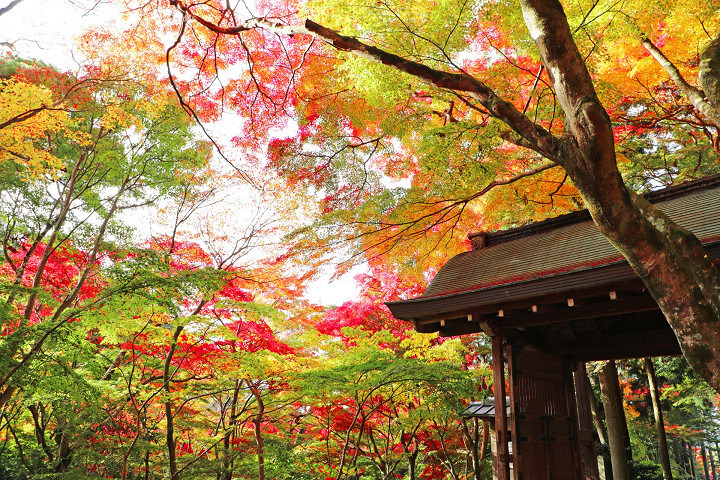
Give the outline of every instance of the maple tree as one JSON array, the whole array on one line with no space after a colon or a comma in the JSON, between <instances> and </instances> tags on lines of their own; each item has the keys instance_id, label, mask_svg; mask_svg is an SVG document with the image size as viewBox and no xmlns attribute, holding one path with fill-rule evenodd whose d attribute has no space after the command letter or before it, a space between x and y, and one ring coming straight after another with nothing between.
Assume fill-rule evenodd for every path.
<instances>
[{"instance_id":1,"label":"maple tree","mask_svg":"<svg viewBox=\"0 0 720 480\"><path fill-rule=\"evenodd\" d=\"M621 172L627 163L630 184L675 180L716 170L717 100L713 93L717 8L688 2L626 3L620 9L600 1L562 5L552 0L417 5L412 2L386 2L348 5L342 2L260 3L256 13L214 2L198 5L175 0L170 3L181 13L178 37L170 53L194 62L198 75L179 92L200 112L226 105L250 119L241 127L236 143L254 148L269 140L270 156L265 165L284 176L290 186L303 186L322 193L323 219L304 232L311 243L353 239L361 250L377 256L398 245L399 258L408 258L407 248L429 252L448 244L451 251L461 242L453 234L484 218L478 200L491 189L534 175L546 175L545 194L529 199L546 203L564 201L570 208L587 207L601 232L620 250L648 287L673 328L689 361L715 388L720 388L720 364L717 355L720 276L698 241L628 187ZM274 127L291 126L290 118L298 122L295 136L273 139ZM224 86L205 96L208 84L238 70ZM704 92L683 79L699 72ZM387 188L388 180L411 185ZM697 13L691 18L683 16L688 8Z\"/></svg>"},{"instance_id":2,"label":"maple tree","mask_svg":"<svg viewBox=\"0 0 720 480\"><path fill-rule=\"evenodd\" d=\"M459 478L472 462L472 445L463 434L463 424L458 415L464 399L487 396L490 371L487 362L471 360L478 353L467 339L438 340L415 332L406 324L393 319L383 302L414 292L420 287L410 279L396 276L379 264L372 271L357 278L362 287L359 299L328 310L315 325L317 331L327 337L319 340L323 354L320 363L307 368L298 379L299 391L303 392L302 401L308 405L306 434L311 434L312 457L319 472L331 478L342 478L347 475L388 479L393 478ZM483 473L482 464L476 470Z\"/></svg>"},{"instance_id":3,"label":"maple tree","mask_svg":"<svg viewBox=\"0 0 720 480\"><path fill-rule=\"evenodd\" d=\"M705 461L701 457L703 445L712 445L716 437L717 393L692 370L684 359L678 357L654 359L660 406L664 419L667 445L663 447L656 431L652 403L651 383L645 362L638 360L623 360L618 366L621 407L626 419L630 445L627 478L681 478L692 475L691 468L704 469L703 465L713 468L708 459L710 455L706 452ZM602 417L608 413L601 406L595 413L600 419L598 435L601 440L597 451L604 457L610 457L608 449L608 431L604 430ZM597 374L606 367L601 362L591 362L588 366L597 397ZM667 448L669 468L663 472L661 448ZM695 444L694 452L690 458L688 445Z\"/></svg>"},{"instance_id":4,"label":"maple tree","mask_svg":"<svg viewBox=\"0 0 720 480\"><path fill-rule=\"evenodd\" d=\"M0 306L0 476L46 475L54 478L475 479L490 477L488 448L478 423L472 429L457 415L466 401L491 395L489 353L482 337L436 339L394 319L382 303L417 295L447 257L467 247L463 234L476 229L515 225L589 205L603 231L627 247L632 230L643 224L644 238L657 237L658 215L619 180L638 191L718 171L713 86L702 80L707 101L681 80L700 71L713 71L711 54L698 55L699 48L712 40L718 14L709 6L697 7L695 20L682 16L692 3L370 2L367 5L330 1L256 3L259 14L228 10L224 3L128 4L142 21L118 38L99 30L82 36L83 49L97 65L78 75L59 72L40 63L9 59L0 69L0 226L4 229L0 288L8 300ZM665 411L671 448L713 437L717 396L678 359L658 361L660 403ZM637 479L658 473L645 372L631 361L619 369ZM327 310L302 299L304 284L337 249L368 261L358 299ZM144 205L157 206L163 232L145 240L132 239L118 212ZM207 165L211 146L196 140L189 112L207 130L207 121L230 123L231 146L214 145L233 164ZM703 468L701 448L683 445L687 468ZM526 33L515 28L525 17L536 30L540 54ZM675 261L679 251L663 240L657 250ZM171 84L157 78L168 61Z\"/></svg>"},{"instance_id":5,"label":"maple tree","mask_svg":"<svg viewBox=\"0 0 720 480\"><path fill-rule=\"evenodd\" d=\"M119 214L152 204L184 183L184 175L203 166L208 154L201 142L193 142L188 134L191 124L170 96L116 72L96 82L104 73L91 68L86 77L64 73L37 62L21 62L11 58L1 64L4 74L3 102L10 107L2 110L11 120L3 124L0 209L3 260L0 266L0 288L4 297L0 318L0 358L3 373L0 382L0 405L6 442L13 437L19 453L15 465L30 472L69 472L74 458L86 459L92 449L84 448L94 420L103 415L102 396L91 378L108 367L92 357L97 350L99 331L83 323L105 305L141 285L113 280L112 265L117 266L117 248L127 242L131 232L118 218ZM38 451L21 449L28 432L33 434ZM30 430L21 425L25 406L31 415ZM15 115L23 111L33 111L33 115Z\"/></svg>"},{"instance_id":6,"label":"maple tree","mask_svg":"<svg viewBox=\"0 0 720 480\"><path fill-rule=\"evenodd\" d=\"M76 99L76 114L59 120L61 128L22 129L28 135L19 142L54 158L57 163L41 162L40 166L24 160L26 156L13 154L2 161L3 285L6 297L3 320L3 355L5 366L0 384L0 405L5 403L16 389L14 384L50 336L76 318L79 313L93 305L98 291L103 285L100 262L108 255L108 247L114 233L121 233L114 222L116 213L153 202L156 197L170 191L177 182L172 178L179 172L199 167L206 158L202 150L186 143L188 124L181 111L168 102L172 97L157 97L152 104L141 97L149 94L139 83L107 81ZM49 67L20 68L15 77L32 80L35 84L51 86L76 80ZM37 119L36 115L17 124L23 126ZM2 145L9 148L19 140L10 140ZM22 104L27 98L23 92L18 101Z\"/></svg>"}]
</instances>

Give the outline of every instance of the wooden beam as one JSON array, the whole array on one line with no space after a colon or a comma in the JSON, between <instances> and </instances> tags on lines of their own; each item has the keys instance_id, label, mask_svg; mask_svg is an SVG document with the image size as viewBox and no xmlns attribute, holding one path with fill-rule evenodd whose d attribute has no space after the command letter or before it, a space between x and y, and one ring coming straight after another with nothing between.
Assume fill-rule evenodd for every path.
<instances>
[{"instance_id":1,"label":"wooden beam","mask_svg":"<svg viewBox=\"0 0 720 480\"><path fill-rule=\"evenodd\" d=\"M466 318L467 314L466 312L450 312L445 314L414 318L412 320L415 324L419 325L423 325L435 323L439 323L442 319L443 320L458 318Z\"/></svg>"},{"instance_id":2,"label":"wooden beam","mask_svg":"<svg viewBox=\"0 0 720 480\"><path fill-rule=\"evenodd\" d=\"M463 323L449 322L444 326L441 326L438 331L440 336L445 337L455 336L476 333L482 332L483 330L479 323L461 322Z\"/></svg>"},{"instance_id":3,"label":"wooden beam","mask_svg":"<svg viewBox=\"0 0 720 480\"><path fill-rule=\"evenodd\" d=\"M605 300L571 308L560 306L543 313L530 313L507 316L498 321L498 325L504 328L514 328L555 324L600 317L604 317L658 310L657 303L648 295L616 300Z\"/></svg>"},{"instance_id":4,"label":"wooden beam","mask_svg":"<svg viewBox=\"0 0 720 480\"><path fill-rule=\"evenodd\" d=\"M415 330L420 333L433 333L439 331L440 327L439 322L435 322L431 323L428 322L424 323L415 323Z\"/></svg>"}]
</instances>

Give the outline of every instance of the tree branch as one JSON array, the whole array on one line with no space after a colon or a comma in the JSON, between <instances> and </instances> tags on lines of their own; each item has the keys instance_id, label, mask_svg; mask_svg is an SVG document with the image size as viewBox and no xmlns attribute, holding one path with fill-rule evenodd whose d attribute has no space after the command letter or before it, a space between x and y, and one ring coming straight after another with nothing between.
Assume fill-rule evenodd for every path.
<instances>
[{"instance_id":1,"label":"tree branch","mask_svg":"<svg viewBox=\"0 0 720 480\"><path fill-rule=\"evenodd\" d=\"M1 16L7 13L13 8L23 1L24 0L12 0L7 6L0 8L0 16Z\"/></svg>"},{"instance_id":2,"label":"tree branch","mask_svg":"<svg viewBox=\"0 0 720 480\"><path fill-rule=\"evenodd\" d=\"M720 112L706 99L703 91L689 84L681 74L679 70L663 53L653 42L646 37L643 37L642 42L643 46L667 72L672 80L686 97L692 102L693 106L713 123L715 127L720 127Z\"/></svg>"},{"instance_id":3,"label":"tree branch","mask_svg":"<svg viewBox=\"0 0 720 480\"><path fill-rule=\"evenodd\" d=\"M509 102L496 95L494 91L478 79L465 73L453 73L435 69L421 63L404 58L363 42L354 37L344 36L335 31L307 19L303 25L287 25L261 18L253 18L232 27L218 25L192 12L191 7L178 0L174 0L172 4L193 19L214 32L224 34L237 35L247 30L260 29L290 36L304 34L323 41L338 50L350 52L358 56L408 74L424 82L443 89L465 93L480 103L495 117L501 120L535 147L535 151L540 151L549 158L556 158L560 142L549 132L535 123L518 110Z\"/></svg>"}]
</instances>

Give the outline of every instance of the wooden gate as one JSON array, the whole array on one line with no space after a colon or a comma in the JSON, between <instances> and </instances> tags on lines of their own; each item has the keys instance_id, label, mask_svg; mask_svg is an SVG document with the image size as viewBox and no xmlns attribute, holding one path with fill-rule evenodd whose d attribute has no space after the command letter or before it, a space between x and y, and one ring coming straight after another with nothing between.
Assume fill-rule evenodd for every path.
<instances>
[{"instance_id":1,"label":"wooden gate","mask_svg":"<svg viewBox=\"0 0 720 480\"><path fill-rule=\"evenodd\" d=\"M574 391L570 363L560 356L525 351L509 346L509 359L511 414L513 423L512 438L514 452L513 456L517 480L579 480L583 478L578 438L578 431Z\"/></svg>"}]
</instances>

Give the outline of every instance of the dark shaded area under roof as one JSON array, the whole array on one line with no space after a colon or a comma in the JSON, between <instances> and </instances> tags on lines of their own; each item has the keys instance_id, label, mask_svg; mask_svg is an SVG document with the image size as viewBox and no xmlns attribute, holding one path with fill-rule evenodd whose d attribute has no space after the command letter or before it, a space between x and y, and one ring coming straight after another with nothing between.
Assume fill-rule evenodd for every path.
<instances>
[{"instance_id":1,"label":"dark shaded area under roof","mask_svg":"<svg viewBox=\"0 0 720 480\"><path fill-rule=\"evenodd\" d=\"M474 250L454 256L440 270L423 295L414 299L387 303L396 318L414 322L416 329L421 332L439 331L441 335L456 335L481 331L516 338L543 351L551 351L582 360L680 353L676 339L654 301L646 292L643 284L625 260L599 232L587 213L583 211L505 231L470 235ZM709 255L720 258L720 174L650 193L646 196L678 223L696 234L704 244ZM631 349L638 344L644 345L636 355Z\"/></svg>"}]
</instances>

